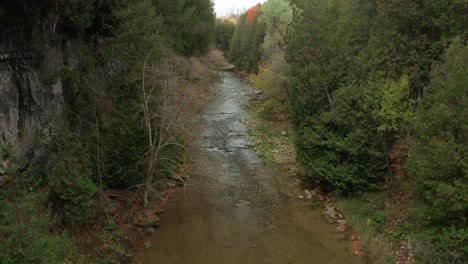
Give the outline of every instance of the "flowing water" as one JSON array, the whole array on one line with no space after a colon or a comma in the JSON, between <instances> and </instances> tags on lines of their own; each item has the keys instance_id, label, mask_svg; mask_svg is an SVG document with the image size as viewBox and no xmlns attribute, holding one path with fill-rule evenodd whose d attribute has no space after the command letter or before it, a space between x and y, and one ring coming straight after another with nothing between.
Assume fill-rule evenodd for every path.
<instances>
[{"instance_id":1,"label":"flowing water","mask_svg":"<svg viewBox=\"0 0 468 264\"><path fill-rule=\"evenodd\" d=\"M264 164L257 156L256 152L248 146L249 137L244 122L250 117L243 109L253 94L252 88L246 80L234 73L227 72L217 91L217 95L199 116L200 135L194 145L192 153L195 165L188 183L176 196L167 207L167 211L161 217L161 226L154 234L151 239L152 246L148 249L143 249L136 255L136 261L143 263L232 264L253 264L322 263L326 264L341 263L360 263L359 258L352 255L350 243L321 217L320 208L314 208L311 201L298 199L293 193L301 190L294 183L293 179L285 177L271 166Z\"/></svg>"}]
</instances>

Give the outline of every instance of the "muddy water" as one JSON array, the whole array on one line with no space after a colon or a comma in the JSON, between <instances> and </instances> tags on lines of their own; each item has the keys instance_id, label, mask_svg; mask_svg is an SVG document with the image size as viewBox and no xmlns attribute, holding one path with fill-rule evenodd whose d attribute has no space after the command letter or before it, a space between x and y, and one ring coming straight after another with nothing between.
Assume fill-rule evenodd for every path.
<instances>
[{"instance_id":1,"label":"muddy water","mask_svg":"<svg viewBox=\"0 0 468 264\"><path fill-rule=\"evenodd\" d=\"M351 243L342 238L333 225L327 224L321 216L320 209L313 209L310 201L298 199L301 191L292 178L287 178L268 165L264 165L253 149L248 147L249 137L244 123L250 116L242 109L254 93L247 81L233 73L225 73L224 81L218 88L217 94L214 99L199 116L200 135L194 144L193 157L195 164L189 183L176 196L161 217L161 226L151 238L151 248L140 250L135 260L145 263L229 264L233 263L246 264L327 263L360 263L359 259L351 254Z\"/></svg>"}]
</instances>

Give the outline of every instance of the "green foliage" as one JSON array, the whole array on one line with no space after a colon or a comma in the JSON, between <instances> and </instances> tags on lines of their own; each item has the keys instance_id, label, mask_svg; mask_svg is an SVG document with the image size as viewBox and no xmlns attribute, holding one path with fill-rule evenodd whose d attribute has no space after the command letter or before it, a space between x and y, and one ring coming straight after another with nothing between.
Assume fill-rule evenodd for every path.
<instances>
[{"instance_id":1,"label":"green foliage","mask_svg":"<svg viewBox=\"0 0 468 264\"><path fill-rule=\"evenodd\" d=\"M383 137L377 132L381 120L376 114L380 108L380 83L367 83L359 84L354 78L353 70L356 66L358 51L364 47L366 36L361 27L367 27L368 19L353 17L349 14L366 14L367 6L358 7L358 1L298 1L297 6L300 10L296 10L293 24L287 42L287 60L291 67L288 78L288 82L290 105L296 127L298 152L299 159L311 170L313 180L330 190L335 189L343 193L358 192L376 188L384 182L387 169Z\"/></svg>"},{"instance_id":2,"label":"green foliage","mask_svg":"<svg viewBox=\"0 0 468 264\"><path fill-rule=\"evenodd\" d=\"M203 55L207 53L213 37L215 28L215 17L211 1L207 0L152 0L155 10L157 15L161 17L163 21L163 31L165 35L170 37L171 47L178 53L186 56Z\"/></svg>"},{"instance_id":3,"label":"green foliage","mask_svg":"<svg viewBox=\"0 0 468 264\"><path fill-rule=\"evenodd\" d=\"M55 222L49 209L47 211L47 198L44 192L35 193L35 188L42 185L40 179L33 178L28 172L32 169L25 171L26 165L26 160L15 154L12 148L4 145L0 145L0 168L3 172L0 178L0 263L59 263L68 260L72 251L71 244L66 235L59 235L55 230Z\"/></svg>"},{"instance_id":4,"label":"green foliage","mask_svg":"<svg viewBox=\"0 0 468 264\"><path fill-rule=\"evenodd\" d=\"M0 257L1 263L62 263L70 257L72 247L70 242L65 235L60 235L50 231L53 226L51 215L44 212L43 206L44 198L36 195L20 196L14 201L7 201L0 198L0 206L2 209L0 213Z\"/></svg>"},{"instance_id":5,"label":"green foliage","mask_svg":"<svg viewBox=\"0 0 468 264\"><path fill-rule=\"evenodd\" d=\"M92 181L92 165L89 151L86 144L87 141L78 134L73 132L68 129L64 122L59 119L57 123L53 122L48 126L48 130L51 135L50 139L46 140L49 166L47 171L49 191L49 199L53 205L54 210L62 217L65 223L74 226L84 226L96 213L96 209L94 196L97 190L96 186Z\"/></svg>"},{"instance_id":6,"label":"green foliage","mask_svg":"<svg viewBox=\"0 0 468 264\"><path fill-rule=\"evenodd\" d=\"M265 25L267 34L273 35L277 34L280 36L273 36L280 42L284 42L284 38L286 34L288 25L292 22L293 14L292 9L289 2L284 0L268 0L262 7L262 15L260 19ZM279 45L285 45L283 44L279 43Z\"/></svg>"},{"instance_id":7,"label":"green foliage","mask_svg":"<svg viewBox=\"0 0 468 264\"><path fill-rule=\"evenodd\" d=\"M284 0L268 0L262 7L262 14L259 18L261 22L265 24L265 35L262 46L262 62L271 65L271 69L278 68L274 72L284 78L284 74L287 73L287 69L283 69L286 62L284 61L285 39L289 25L292 21L293 12L289 2Z\"/></svg>"},{"instance_id":8,"label":"green foliage","mask_svg":"<svg viewBox=\"0 0 468 264\"><path fill-rule=\"evenodd\" d=\"M265 33L264 23L261 22L259 18L261 15L261 6L259 5L253 7L239 17L231 42L231 44L228 55L228 60L238 68L246 71L250 73L258 73L258 65L262 57L261 50L261 45L262 45Z\"/></svg>"},{"instance_id":9,"label":"green foliage","mask_svg":"<svg viewBox=\"0 0 468 264\"><path fill-rule=\"evenodd\" d=\"M466 237L467 214L468 208L468 184L466 178L467 165L466 156L466 132L468 116L467 108L468 58L468 50L466 46L455 43L446 51L444 64L434 68L431 77L431 85L428 89L424 99L416 114L412 131L411 142L408 161L406 166L409 173L416 183L414 190L420 202L414 210L413 216L419 227L426 228L430 231L429 235L435 242L436 251L445 252L446 257L458 257L461 263L468 258L466 245L461 248L460 239L462 235Z\"/></svg>"},{"instance_id":10,"label":"green foliage","mask_svg":"<svg viewBox=\"0 0 468 264\"><path fill-rule=\"evenodd\" d=\"M318 184L329 190L337 190L343 193L360 192L376 188L385 180L386 165L382 141L382 137L378 135L377 130L379 123L373 116L373 112L378 108L378 104L376 90L355 87L337 91L334 95L334 108L321 114L315 118L309 117L299 124L301 129L297 131L298 139L297 143L300 160L313 172L311 177Z\"/></svg>"},{"instance_id":11,"label":"green foliage","mask_svg":"<svg viewBox=\"0 0 468 264\"><path fill-rule=\"evenodd\" d=\"M214 33L215 41L215 46L226 54L229 50L230 45L232 37L234 33L235 27L234 23L228 20L217 19L216 21L215 28L215 35Z\"/></svg>"},{"instance_id":12,"label":"green foliage","mask_svg":"<svg viewBox=\"0 0 468 264\"><path fill-rule=\"evenodd\" d=\"M288 27L292 20L292 9L288 1L282 0L269 0L262 7L262 14L259 19L265 24L265 29L266 33L262 45L262 63L257 76L254 76L254 84L259 88L265 90L267 95L280 101L286 105L286 74L289 70L289 66L285 59L285 38Z\"/></svg>"},{"instance_id":13,"label":"green foliage","mask_svg":"<svg viewBox=\"0 0 468 264\"><path fill-rule=\"evenodd\" d=\"M382 120L382 124L377 128L381 131L402 132L408 125L408 121L410 121L414 115L413 108L413 100L410 99L410 87L409 82L406 76L402 76L398 82L391 81L385 85L382 95L381 109L380 110L379 115Z\"/></svg>"},{"instance_id":14,"label":"green foliage","mask_svg":"<svg viewBox=\"0 0 468 264\"><path fill-rule=\"evenodd\" d=\"M415 263L428 263L432 264L445 263L452 263L459 264L466 263L468 252L468 250L466 242L468 238L468 230L466 228L457 228L453 226L448 226L448 227L428 229L416 236L417 241L414 241L415 247Z\"/></svg>"},{"instance_id":15,"label":"green foliage","mask_svg":"<svg viewBox=\"0 0 468 264\"><path fill-rule=\"evenodd\" d=\"M94 9L96 0L82 0L78 1L74 0L62 0L57 2L58 12L64 19L64 25L66 28L66 32L70 34L76 33L80 34L84 33L86 29L90 27L96 14Z\"/></svg>"},{"instance_id":16,"label":"green foliage","mask_svg":"<svg viewBox=\"0 0 468 264\"><path fill-rule=\"evenodd\" d=\"M438 4L427 1L412 3L408 1L379 1L375 2L331 0L325 1L306 1L298 0L293 2L297 8L287 41L287 61L291 67L288 78L291 111L295 120L298 136L299 157L314 173L313 178L319 182L326 181L334 188L344 192L371 189L383 185L388 174L388 151L397 139L404 139L413 115L413 99L422 93L428 83L430 66L437 60L445 42L445 33L437 29L441 27L439 19L459 4ZM448 24L457 27L460 16L456 15ZM450 33L461 29L451 28Z\"/></svg>"},{"instance_id":17,"label":"green foliage","mask_svg":"<svg viewBox=\"0 0 468 264\"><path fill-rule=\"evenodd\" d=\"M394 227L389 228L387 223L391 223L388 218L388 213L385 209L386 203L385 193L377 192L372 192L362 195L356 195L348 197L340 197L334 203L341 213L345 214L347 226L352 228L359 236L359 243L361 248L365 250L366 260L370 263L396 263L393 255L392 244L399 244L394 237L387 237L389 231L396 236L399 231L394 229Z\"/></svg>"},{"instance_id":18,"label":"green foliage","mask_svg":"<svg viewBox=\"0 0 468 264\"><path fill-rule=\"evenodd\" d=\"M92 154L91 159L95 182L101 181L105 186L122 188L133 186L140 183L143 179L145 163L144 155L147 150L144 128L139 115L140 107L141 72L145 59L157 61L161 58L168 48L167 38L163 38L161 30L162 19L157 17L149 0L140 0L131 2L128 6L116 6L114 12L117 23L113 25L113 34L99 39L100 49L96 50L86 47L81 50L81 67L71 80L80 92L73 106L74 118L92 143L88 147Z\"/></svg>"},{"instance_id":19,"label":"green foliage","mask_svg":"<svg viewBox=\"0 0 468 264\"><path fill-rule=\"evenodd\" d=\"M106 186L119 188L126 187L130 187L142 182L145 173L143 169L146 163L144 157L147 150L145 132L139 123L136 116L128 115L128 108L122 108L120 109L116 107L113 112L100 118L101 125L100 130L101 135L99 144L102 149L102 157L101 161L103 166L103 181Z\"/></svg>"}]
</instances>

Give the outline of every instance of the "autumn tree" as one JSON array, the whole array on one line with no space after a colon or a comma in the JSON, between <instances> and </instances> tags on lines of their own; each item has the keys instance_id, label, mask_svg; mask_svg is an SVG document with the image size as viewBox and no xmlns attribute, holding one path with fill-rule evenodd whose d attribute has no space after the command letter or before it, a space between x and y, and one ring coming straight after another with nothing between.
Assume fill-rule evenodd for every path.
<instances>
[{"instance_id":1,"label":"autumn tree","mask_svg":"<svg viewBox=\"0 0 468 264\"><path fill-rule=\"evenodd\" d=\"M261 47L265 33L264 28L264 24L258 19L261 15L261 5L258 5L251 8L241 15L238 20L231 42L228 58L235 66L248 72L257 72L259 62L261 59Z\"/></svg>"}]
</instances>

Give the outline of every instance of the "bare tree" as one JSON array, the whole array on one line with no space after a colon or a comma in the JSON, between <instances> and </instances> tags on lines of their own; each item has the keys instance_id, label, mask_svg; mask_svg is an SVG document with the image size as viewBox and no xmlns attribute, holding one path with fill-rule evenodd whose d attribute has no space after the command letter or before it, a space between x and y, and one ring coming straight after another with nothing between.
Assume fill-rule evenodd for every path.
<instances>
[{"instance_id":1,"label":"bare tree","mask_svg":"<svg viewBox=\"0 0 468 264\"><path fill-rule=\"evenodd\" d=\"M142 101L143 119L147 135L148 152L146 153L148 161L147 169L143 184L143 206L147 208L150 194L153 190L153 183L156 174L166 172L176 175L177 172L162 168L159 166L162 161L172 163L178 169L183 168L179 162L164 153L172 147L177 147L185 151L186 147L179 143L180 138L182 134L188 133L185 127L187 123L184 119L183 110L189 100L188 94L184 93L182 87L190 80L185 80L177 74L178 61L169 58L156 66L152 63L149 63L149 54L145 60L142 72Z\"/></svg>"}]
</instances>

